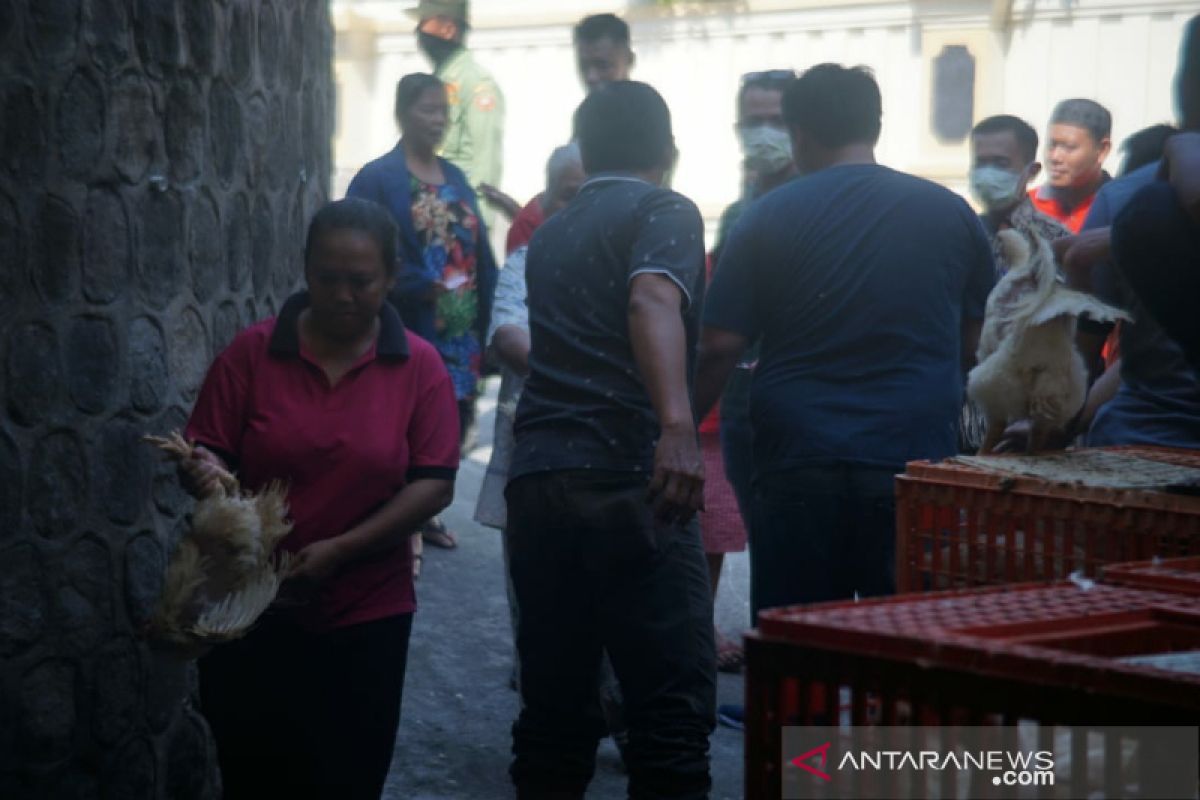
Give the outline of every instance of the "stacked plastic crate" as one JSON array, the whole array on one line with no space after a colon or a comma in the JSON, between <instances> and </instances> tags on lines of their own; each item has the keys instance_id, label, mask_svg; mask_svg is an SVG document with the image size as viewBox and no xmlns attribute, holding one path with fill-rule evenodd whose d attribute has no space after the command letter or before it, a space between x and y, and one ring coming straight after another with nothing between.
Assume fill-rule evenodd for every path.
<instances>
[{"instance_id":1,"label":"stacked plastic crate","mask_svg":"<svg viewBox=\"0 0 1200 800\"><path fill-rule=\"evenodd\" d=\"M913 725L1024 725L1051 737L1056 726L1200 725L1200 496L1152 489L1158 470L1174 480L1200 467L1200 453L1139 448L1065 455L1061 478L1054 460L1030 461L1030 471L993 469L993 461L913 463L897 481L898 590L933 593L769 611L760 615L758 631L747 640L746 795L750 799L780 797L782 726ZM1103 474L1132 465L1147 478L1142 487L1118 474ZM1170 556L1198 556L1181 561L1159 561ZM1145 562L1124 567L1110 565L1141 559ZM1094 580L1107 568L1105 583Z\"/></svg>"}]
</instances>

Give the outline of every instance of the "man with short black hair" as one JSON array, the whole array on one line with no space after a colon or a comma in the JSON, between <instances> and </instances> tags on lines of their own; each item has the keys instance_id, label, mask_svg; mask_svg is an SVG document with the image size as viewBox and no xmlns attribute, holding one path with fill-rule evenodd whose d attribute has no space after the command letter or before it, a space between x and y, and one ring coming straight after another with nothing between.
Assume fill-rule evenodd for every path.
<instances>
[{"instance_id":1,"label":"man with short black hair","mask_svg":"<svg viewBox=\"0 0 1200 800\"><path fill-rule=\"evenodd\" d=\"M1071 234L1063 224L1036 210L1027 193L1027 184L1039 174L1042 165L1037 161L1038 135L1031 125L1014 116L998 115L984 119L975 126L971 133L972 164L969 181L971 192L983 207L982 222L989 236L999 277L1008 271L1005 253L997 235L1001 230L1015 229L1027 235L1036 235L1051 241Z\"/></svg>"},{"instance_id":2,"label":"man with short black hair","mask_svg":"<svg viewBox=\"0 0 1200 800\"><path fill-rule=\"evenodd\" d=\"M1051 115L1046 146L1047 182L1028 194L1038 210L1063 224L1075 234L1081 229L1097 192L1111 178L1102 168L1111 147L1112 118L1108 110L1094 100L1076 98L1060 101Z\"/></svg>"},{"instance_id":3,"label":"man with short black hair","mask_svg":"<svg viewBox=\"0 0 1200 800\"><path fill-rule=\"evenodd\" d=\"M522 708L514 729L512 776L519 797L582 797L594 771L596 746L606 730L595 700L602 650L610 656L624 699L629 735L624 753L631 797L703 798L710 788L708 738L714 725L716 669L708 575L694 516L702 501L703 476L688 383L704 292L703 222L690 200L660 186L676 156L669 111L659 94L645 84L616 81L592 92L575 113L575 129L588 179L576 197L535 233L527 255L530 373L516 414L514 453L507 492L511 573L517 601Z\"/></svg>"},{"instance_id":4,"label":"man with short black hair","mask_svg":"<svg viewBox=\"0 0 1200 800\"><path fill-rule=\"evenodd\" d=\"M636 59L631 47L630 29L625 21L610 13L587 16L574 27L573 38L580 78L589 92L608 82L628 80Z\"/></svg>"},{"instance_id":5,"label":"man with short black hair","mask_svg":"<svg viewBox=\"0 0 1200 800\"><path fill-rule=\"evenodd\" d=\"M807 71L784 92L783 109L801 179L784 184L746 210L723 250L705 308L695 400L699 413L711 407L747 343L761 337L761 354L751 391L756 476L751 518L751 601L754 612L772 607L894 592L894 476L911 459L939 459L955 454L965 370L973 361L987 297L995 279L989 244L977 217L962 199L939 185L877 165L873 151L881 129L882 100L876 83L868 70L824 63Z\"/></svg>"}]
</instances>

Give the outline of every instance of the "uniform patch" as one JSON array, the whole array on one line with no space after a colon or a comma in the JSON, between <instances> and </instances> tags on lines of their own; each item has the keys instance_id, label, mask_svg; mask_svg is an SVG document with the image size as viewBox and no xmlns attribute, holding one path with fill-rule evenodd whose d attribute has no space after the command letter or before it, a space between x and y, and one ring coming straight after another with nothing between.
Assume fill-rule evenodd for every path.
<instances>
[{"instance_id":1,"label":"uniform patch","mask_svg":"<svg viewBox=\"0 0 1200 800\"><path fill-rule=\"evenodd\" d=\"M459 85L455 81L446 83L447 100L449 105L454 106L459 104Z\"/></svg>"}]
</instances>

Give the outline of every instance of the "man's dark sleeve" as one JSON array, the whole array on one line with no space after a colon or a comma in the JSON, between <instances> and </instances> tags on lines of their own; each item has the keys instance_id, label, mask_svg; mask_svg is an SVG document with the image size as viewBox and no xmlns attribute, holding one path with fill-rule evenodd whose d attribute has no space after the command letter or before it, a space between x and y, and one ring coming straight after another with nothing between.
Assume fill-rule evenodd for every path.
<instances>
[{"instance_id":1,"label":"man's dark sleeve","mask_svg":"<svg viewBox=\"0 0 1200 800\"><path fill-rule=\"evenodd\" d=\"M753 219L743 214L730 233L724 245L708 291L703 320L703 325L742 334L752 341L760 334L761 315L756 312L754 290L754 275L759 266L756 262L755 244L756 240L751 223Z\"/></svg>"},{"instance_id":2,"label":"man's dark sleeve","mask_svg":"<svg viewBox=\"0 0 1200 800\"><path fill-rule=\"evenodd\" d=\"M971 241L967 279L963 299L963 319L984 320L987 300L996 281L997 272L991 247L978 216L966 208L965 213Z\"/></svg>"},{"instance_id":3,"label":"man's dark sleeve","mask_svg":"<svg viewBox=\"0 0 1200 800\"><path fill-rule=\"evenodd\" d=\"M1117 216L1112 225L1112 253L1119 272L1147 310L1170 336L1180 345L1191 363L1200 369L1200 316L1196 311L1196 300L1200 295L1200 228L1186 213L1170 185L1165 182L1156 182L1140 190Z\"/></svg>"},{"instance_id":4,"label":"man's dark sleeve","mask_svg":"<svg viewBox=\"0 0 1200 800\"><path fill-rule=\"evenodd\" d=\"M639 225L631 252L629 282L638 275L647 273L660 274L672 280L680 289L687 305L702 299L705 263L703 220L696 206L681 195L665 190L652 193L639 203L636 213Z\"/></svg>"}]
</instances>

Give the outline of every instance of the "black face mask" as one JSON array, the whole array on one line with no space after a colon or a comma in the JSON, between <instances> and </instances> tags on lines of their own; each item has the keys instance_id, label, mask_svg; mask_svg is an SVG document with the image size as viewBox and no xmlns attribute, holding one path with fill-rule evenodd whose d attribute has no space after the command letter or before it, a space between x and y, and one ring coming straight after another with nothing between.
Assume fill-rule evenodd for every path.
<instances>
[{"instance_id":1,"label":"black face mask","mask_svg":"<svg viewBox=\"0 0 1200 800\"><path fill-rule=\"evenodd\" d=\"M459 43L442 39L418 30L417 34L419 48L436 64L440 64L447 60L462 47Z\"/></svg>"}]
</instances>

